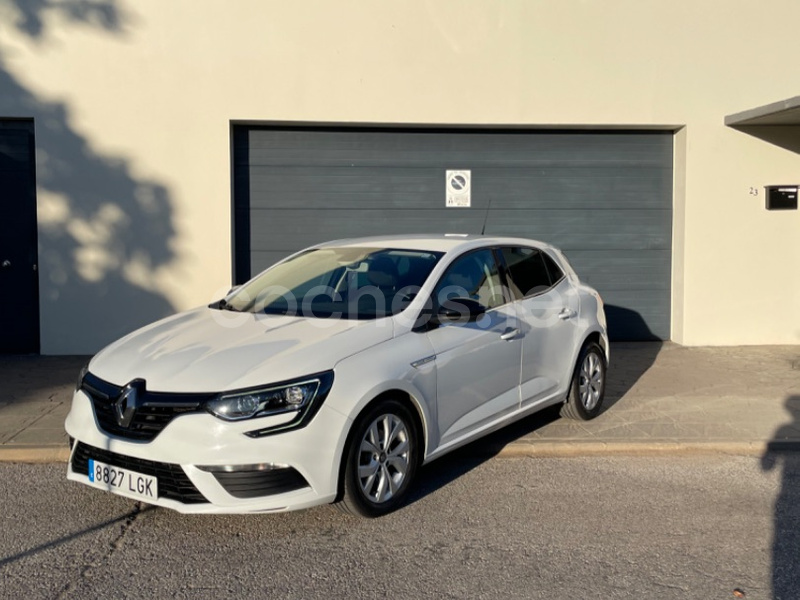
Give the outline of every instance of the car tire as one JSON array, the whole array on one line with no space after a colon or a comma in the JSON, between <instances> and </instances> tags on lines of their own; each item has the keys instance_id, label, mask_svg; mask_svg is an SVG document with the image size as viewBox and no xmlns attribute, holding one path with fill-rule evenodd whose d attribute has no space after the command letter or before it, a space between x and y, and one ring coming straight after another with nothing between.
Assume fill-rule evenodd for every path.
<instances>
[{"instance_id":1,"label":"car tire","mask_svg":"<svg viewBox=\"0 0 800 600\"><path fill-rule=\"evenodd\" d=\"M396 400L383 400L369 408L358 417L353 427L349 442L344 454L343 489L341 501L336 505L345 512L357 516L372 518L389 513L401 505L414 478L420 461L420 447L416 422L408 408Z\"/></svg>"},{"instance_id":2,"label":"car tire","mask_svg":"<svg viewBox=\"0 0 800 600\"><path fill-rule=\"evenodd\" d=\"M601 347L596 342L589 342L581 349L574 371L567 398L561 409L561 416L578 420L589 420L597 416L601 410L605 392L606 375L607 367L605 355Z\"/></svg>"}]
</instances>

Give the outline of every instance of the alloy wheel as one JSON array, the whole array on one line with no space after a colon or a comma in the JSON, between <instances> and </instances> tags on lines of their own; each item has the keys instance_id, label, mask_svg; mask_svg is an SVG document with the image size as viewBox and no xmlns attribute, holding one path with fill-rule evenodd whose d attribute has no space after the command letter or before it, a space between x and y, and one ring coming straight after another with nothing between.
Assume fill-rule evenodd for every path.
<instances>
[{"instance_id":1,"label":"alloy wheel","mask_svg":"<svg viewBox=\"0 0 800 600\"><path fill-rule=\"evenodd\" d=\"M603 366L602 361L598 355L593 352L587 353L581 366L579 385L579 389L580 399L583 406L587 411L591 411L599 402L603 392L604 380Z\"/></svg>"},{"instance_id":2,"label":"alloy wheel","mask_svg":"<svg viewBox=\"0 0 800 600\"><path fill-rule=\"evenodd\" d=\"M408 426L400 417L390 413L381 415L374 420L366 430L359 447L358 456L357 477L362 492L367 499L374 503L379 504L389 501L402 486L408 473L411 457L411 447Z\"/></svg>"}]
</instances>

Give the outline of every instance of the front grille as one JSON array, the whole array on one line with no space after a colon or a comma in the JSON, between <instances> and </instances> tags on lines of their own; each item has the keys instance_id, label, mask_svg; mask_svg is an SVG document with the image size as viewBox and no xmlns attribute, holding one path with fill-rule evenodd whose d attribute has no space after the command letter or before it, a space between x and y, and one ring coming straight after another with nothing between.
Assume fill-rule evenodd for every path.
<instances>
[{"instance_id":1,"label":"front grille","mask_svg":"<svg viewBox=\"0 0 800 600\"><path fill-rule=\"evenodd\" d=\"M107 382L88 372L81 383L81 389L90 397L99 426L104 432L120 437L140 441L151 441L178 415L201 411L203 403L215 396L212 394L183 394L152 392L142 387L136 402L136 408L130 423L123 425L118 420L116 404L125 388Z\"/></svg>"},{"instance_id":2,"label":"front grille","mask_svg":"<svg viewBox=\"0 0 800 600\"><path fill-rule=\"evenodd\" d=\"M237 498L255 498L294 491L309 486L306 480L292 467L282 467L263 470L252 470L228 472L209 467L198 467L211 472L223 488L231 495Z\"/></svg>"},{"instance_id":3,"label":"front grille","mask_svg":"<svg viewBox=\"0 0 800 600\"><path fill-rule=\"evenodd\" d=\"M109 451L93 447L79 442L74 451L71 464L73 472L88 476L88 460L93 459L111 465L116 466L143 474L157 477L159 497L175 500L185 504L194 504L207 503L208 501L197 489L188 477L181 466L177 464L163 463L130 457Z\"/></svg>"}]
</instances>

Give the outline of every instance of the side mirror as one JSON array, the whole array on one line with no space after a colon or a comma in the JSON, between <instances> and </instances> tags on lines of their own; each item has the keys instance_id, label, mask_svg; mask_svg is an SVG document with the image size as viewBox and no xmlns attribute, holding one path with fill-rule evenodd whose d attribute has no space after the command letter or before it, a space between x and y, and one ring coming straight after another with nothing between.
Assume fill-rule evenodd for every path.
<instances>
[{"instance_id":1,"label":"side mirror","mask_svg":"<svg viewBox=\"0 0 800 600\"><path fill-rule=\"evenodd\" d=\"M453 298L442 302L435 316L437 321L441 323L449 322L454 323L460 323L473 322L486 312L486 307L474 300L469 298Z\"/></svg>"}]
</instances>

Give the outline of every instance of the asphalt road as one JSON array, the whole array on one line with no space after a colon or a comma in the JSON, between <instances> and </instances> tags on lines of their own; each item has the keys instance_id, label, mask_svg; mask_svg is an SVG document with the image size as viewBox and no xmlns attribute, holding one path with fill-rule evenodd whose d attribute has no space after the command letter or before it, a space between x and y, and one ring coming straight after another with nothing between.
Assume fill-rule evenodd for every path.
<instances>
[{"instance_id":1,"label":"asphalt road","mask_svg":"<svg viewBox=\"0 0 800 600\"><path fill-rule=\"evenodd\" d=\"M727 456L479 459L462 454L445 458L423 470L411 505L379 520L358 520L330 507L277 515L189 516L145 506L64 480L64 465L0 465L0 497L2 532L0 539L0 595L4 598L481 598L592 599L735 598L734 590L741 590L746 598L800 598L800 456L789 454L762 460Z\"/></svg>"}]
</instances>

